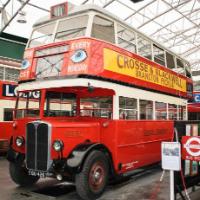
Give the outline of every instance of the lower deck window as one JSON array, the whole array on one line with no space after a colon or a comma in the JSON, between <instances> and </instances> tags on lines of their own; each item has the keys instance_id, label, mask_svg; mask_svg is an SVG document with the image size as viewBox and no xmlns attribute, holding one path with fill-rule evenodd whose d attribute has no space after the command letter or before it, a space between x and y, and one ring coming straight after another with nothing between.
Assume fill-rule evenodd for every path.
<instances>
[{"instance_id":1,"label":"lower deck window","mask_svg":"<svg viewBox=\"0 0 200 200\"><path fill-rule=\"evenodd\" d=\"M4 121L13 121L13 109L7 108L5 108L4 111Z\"/></svg>"},{"instance_id":2,"label":"lower deck window","mask_svg":"<svg viewBox=\"0 0 200 200\"><path fill-rule=\"evenodd\" d=\"M179 120L186 120L187 119L186 112L186 106L178 106L178 112Z\"/></svg>"},{"instance_id":3,"label":"lower deck window","mask_svg":"<svg viewBox=\"0 0 200 200\"><path fill-rule=\"evenodd\" d=\"M89 98L81 98L80 101L80 115L83 116L95 117L106 118L111 118L112 116L112 97L93 97Z\"/></svg>"},{"instance_id":4,"label":"lower deck window","mask_svg":"<svg viewBox=\"0 0 200 200\"><path fill-rule=\"evenodd\" d=\"M119 118L122 119L131 119L136 120L137 118L137 99L125 97L119 97Z\"/></svg>"},{"instance_id":5,"label":"lower deck window","mask_svg":"<svg viewBox=\"0 0 200 200\"><path fill-rule=\"evenodd\" d=\"M177 116L177 105L173 104L168 104L168 116L169 120L177 120L178 119Z\"/></svg>"},{"instance_id":6,"label":"lower deck window","mask_svg":"<svg viewBox=\"0 0 200 200\"><path fill-rule=\"evenodd\" d=\"M138 101L140 102L140 119L153 119L153 101L143 100Z\"/></svg>"},{"instance_id":7,"label":"lower deck window","mask_svg":"<svg viewBox=\"0 0 200 200\"><path fill-rule=\"evenodd\" d=\"M154 117L158 120L163 120L167 119L167 104L162 102L155 102L155 113L156 117Z\"/></svg>"}]
</instances>

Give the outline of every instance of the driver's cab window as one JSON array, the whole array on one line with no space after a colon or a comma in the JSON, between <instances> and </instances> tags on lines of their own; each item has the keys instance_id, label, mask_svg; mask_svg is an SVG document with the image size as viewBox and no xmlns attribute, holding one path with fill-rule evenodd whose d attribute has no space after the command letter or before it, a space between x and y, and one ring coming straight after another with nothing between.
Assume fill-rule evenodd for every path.
<instances>
[{"instance_id":1,"label":"driver's cab window","mask_svg":"<svg viewBox=\"0 0 200 200\"><path fill-rule=\"evenodd\" d=\"M111 43L115 43L115 35L114 26L114 22L107 19L103 18L99 16L95 16L93 22L92 28L92 32L91 36L95 38L100 39L104 41L110 42Z\"/></svg>"},{"instance_id":2,"label":"driver's cab window","mask_svg":"<svg viewBox=\"0 0 200 200\"><path fill-rule=\"evenodd\" d=\"M76 95L72 93L54 92L47 92L46 95L45 105L44 116L49 117L58 117L71 116L75 116L76 114Z\"/></svg>"}]
</instances>

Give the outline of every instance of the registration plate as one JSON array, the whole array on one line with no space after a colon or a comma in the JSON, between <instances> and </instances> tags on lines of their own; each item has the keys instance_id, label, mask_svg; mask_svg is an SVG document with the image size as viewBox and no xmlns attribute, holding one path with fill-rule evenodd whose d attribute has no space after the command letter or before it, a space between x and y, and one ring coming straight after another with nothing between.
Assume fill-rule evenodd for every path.
<instances>
[{"instance_id":1,"label":"registration plate","mask_svg":"<svg viewBox=\"0 0 200 200\"><path fill-rule=\"evenodd\" d=\"M30 170L28 172L29 175L34 176L39 176L40 178L44 178L48 176L51 176L51 174L47 172L42 171Z\"/></svg>"}]
</instances>

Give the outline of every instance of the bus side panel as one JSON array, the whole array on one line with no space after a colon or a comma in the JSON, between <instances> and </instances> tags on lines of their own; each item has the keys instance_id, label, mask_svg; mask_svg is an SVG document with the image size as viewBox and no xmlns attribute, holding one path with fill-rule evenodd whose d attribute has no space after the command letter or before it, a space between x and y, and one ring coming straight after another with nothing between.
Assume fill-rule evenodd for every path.
<instances>
[{"instance_id":1,"label":"bus side panel","mask_svg":"<svg viewBox=\"0 0 200 200\"><path fill-rule=\"evenodd\" d=\"M8 146L9 140L12 134L12 130L13 126L12 128L13 122L11 121L9 122L0 122L0 152L4 152L8 150Z\"/></svg>"},{"instance_id":2,"label":"bus side panel","mask_svg":"<svg viewBox=\"0 0 200 200\"><path fill-rule=\"evenodd\" d=\"M118 126L117 147L117 153L118 163L121 163L122 168L122 172L132 170L144 166L155 163L161 160L161 141L168 141L172 140L173 136L173 132L174 122L172 121L126 121L122 121L118 121L117 128Z\"/></svg>"},{"instance_id":3,"label":"bus side panel","mask_svg":"<svg viewBox=\"0 0 200 200\"><path fill-rule=\"evenodd\" d=\"M102 127L101 125L101 130L100 139L101 143L107 147L111 154L115 171L119 170L118 169L117 149L117 131L116 129L117 121L113 120L111 121L107 121L103 122Z\"/></svg>"}]
</instances>

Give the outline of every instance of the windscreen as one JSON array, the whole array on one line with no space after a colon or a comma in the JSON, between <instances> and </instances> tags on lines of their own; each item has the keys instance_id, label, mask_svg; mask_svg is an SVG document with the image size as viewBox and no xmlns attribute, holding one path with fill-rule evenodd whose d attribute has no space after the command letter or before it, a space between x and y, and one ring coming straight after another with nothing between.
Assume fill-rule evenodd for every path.
<instances>
[{"instance_id":1,"label":"windscreen","mask_svg":"<svg viewBox=\"0 0 200 200\"><path fill-rule=\"evenodd\" d=\"M75 17L60 21L57 29L55 38L55 42L58 42L67 40L83 36L85 36L87 26L88 22L88 15L84 15L86 16L79 16Z\"/></svg>"},{"instance_id":2,"label":"windscreen","mask_svg":"<svg viewBox=\"0 0 200 200\"><path fill-rule=\"evenodd\" d=\"M35 29L32 34L29 44L29 48L31 48L42 45L50 43L53 41L53 38L52 38L54 31L56 23L57 22L55 22L45 25L42 26Z\"/></svg>"},{"instance_id":3,"label":"windscreen","mask_svg":"<svg viewBox=\"0 0 200 200\"><path fill-rule=\"evenodd\" d=\"M20 92L18 94L17 105L15 117L18 119L26 117L39 117L40 111L40 100L41 98L40 91L36 90L38 91L34 91Z\"/></svg>"}]
</instances>

